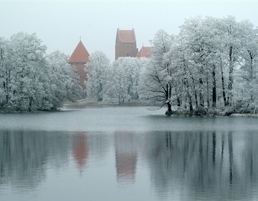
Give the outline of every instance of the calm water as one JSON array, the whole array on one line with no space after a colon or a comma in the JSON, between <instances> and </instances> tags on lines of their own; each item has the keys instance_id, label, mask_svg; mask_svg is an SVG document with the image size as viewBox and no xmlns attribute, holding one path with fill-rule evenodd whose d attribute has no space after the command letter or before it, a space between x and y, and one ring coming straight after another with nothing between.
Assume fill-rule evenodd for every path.
<instances>
[{"instance_id":1,"label":"calm water","mask_svg":"<svg viewBox=\"0 0 258 201\"><path fill-rule=\"evenodd\" d=\"M91 107L78 110L65 109L61 112L22 114L0 114L0 201L68 201L73 200L106 201L199 200L258 200L258 133L257 118L226 117L164 117L164 110L152 111L144 107L107 107L95 108Z\"/></svg>"}]
</instances>

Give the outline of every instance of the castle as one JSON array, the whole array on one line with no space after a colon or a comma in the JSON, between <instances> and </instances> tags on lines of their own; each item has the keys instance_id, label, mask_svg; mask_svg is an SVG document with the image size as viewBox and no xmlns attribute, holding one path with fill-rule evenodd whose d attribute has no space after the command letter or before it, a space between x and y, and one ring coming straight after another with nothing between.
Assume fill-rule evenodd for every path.
<instances>
[{"instance_id":1,"label":"castle","mask_svg":"<svg viewBox=\"0 0 258 201\"><path fill-rule=\"evenodd\" d=\"M134 29L130 30L121 30L117 29L115 45L115 59L117 59L120 57L139 57L137 58L144 57L149 58L150 56L151 48L149 47L142 47L140 51L138 51ZM80 84L83 84L86 79L86 73L84 70L85 64L90 61L89 60L90 55L89 54L87 50L81 40L80 40L78 44L70 57L68 61L69 64L75 67L80 78Z\"/></svg>"},{"instance_id":2,"label":"castle","mask_svg":"<svg viewBox=\"0 0 258 201\"><path fill-rule=\"evenodd\" d=\"M140 51L138 52L137 46L136 43L136 39L134 29L130 30L121 30L117 29L116 39L115 50L115 59L117 59L120 57L139 57L137 58L144 57L149 58L151 50L150 47L142 47Z\"/></svg>"}]
</instances>

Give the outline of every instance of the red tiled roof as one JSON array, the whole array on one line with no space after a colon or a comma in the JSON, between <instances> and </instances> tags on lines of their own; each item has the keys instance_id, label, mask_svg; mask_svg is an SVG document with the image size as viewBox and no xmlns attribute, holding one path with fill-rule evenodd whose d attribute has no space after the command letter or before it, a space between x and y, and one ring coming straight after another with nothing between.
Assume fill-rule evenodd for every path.
<instances>
[{"instance_id":1,"label":"red tiled roof","mask_svg":"<svg viewBox=\"0 0 258 201\"><path fill-rule=\"evenodd\" d=\"M151 48L149 47L142 47L141 49L137 54L137 56L138 58L143 57L150 58L151 56L150 52L151 54Z\"/></svg>"},{"instance_id":2,"label":"red tiled roof","mask_svg":"<svg viewBox=\"0 0 258 201\"><path fill-rule=\"evenodd\" d=\"M136 42L135 34L134 29L130 30L121 30L117 29L117 36L119 41L122 42Z\"/></svg>"},{"instance_id":3,"label":"red tiled roof","mask_svg":"<svg viewBox=\"0 0 258 201\"><path fill-rule=\"evenodd\" d=\"M68 63L85 63L89 62L89 56L90 56L88 52L82 42L80 41L70 57L68 61Z\"/></svg>"}]
</instances>

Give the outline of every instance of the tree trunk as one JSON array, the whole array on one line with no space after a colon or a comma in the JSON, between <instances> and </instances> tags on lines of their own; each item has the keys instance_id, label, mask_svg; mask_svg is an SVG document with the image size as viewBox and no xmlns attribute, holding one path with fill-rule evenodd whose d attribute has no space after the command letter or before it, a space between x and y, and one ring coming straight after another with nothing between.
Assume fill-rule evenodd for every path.
<instances>
[{"instance_id":1,"label":"tree trunk","mask_svg":"<svg viewBox=\"0 0 258 201\"><path fill-rule=\"evenodd\" d=\"M195 89L195 100L196 108L200 107L199 106L198 101L197 91Z\"/></svg>"},{"instance_id":2,"label":"tree trunk","mask_svg":"<svg viewBox=\"0 0 258 201\"><path fill-rule=\"evenodd\" d=\"M180 98L178 92L178 90L176 86L174 86L176 95L177 107L180 107L181 106L180 102Z\"/></svg>"},{"instance_id":3,"label":"tree trunk","mask_svg":"<svg viewBox=\"0 0 258 201\"><path fill-rule=\"evenodd\" d=\"M193 111L192 99L189 95L189 108L191 114Z\"/></svg>"},{"instance_id":4,"label":"tree trunk","mask_svg":"<svg viewBox=\"0 0 258 201\"><path fill-rule=\"evenodd\" d=\"M215 65L213 65L213 69L212 74L213 79L212 94L212 107L215 108L216 106L216 76L215 69Z\"/></svg>"},{"instance_id":5,"label":"tree trunk","mask_svg":"<svg viewBox=\"0 0 258 201\"><path fill-rule=\"evenodd\" d=\"M200 106L203 107L204 107L204 98L202 92L203 92L202 88L203 90L203 82L202 78L199 78L200 90L200 96L199 94L200 98Z\"/></svg>"},{"instance_id":6,"label":"tree trunk","mask_svg":"<svg viewBox=\"0 0 258 201\"><path fill-rule=\"evenodd\" d=\"M227 102L226 99L225 87L224 78L223 70L222 63L222 59L220 58L221 59L220 64L221 74L222 88L222 93L224 105L225 106Z\"/></svg>"},{"instance_id":7,"label":"tree trunk","mask_svg":"<svg viewBox=\"0 0 258 201\"><path fill-rule=\"evenodd\" d=\"M165 114L168 116L172 115L173 112L172 111L171 105L169 101L167 104L167 110Z\"/></svg>"},{"instance_id":8,"label":"tree trunk","mask_svg":"<svg viewBox=\"0 0 258 201\"><path fill-rule=\"evenodd\" d=\"M232 105L232 101L233 93L232 95L233 81L233 48L234 47L230 46L229 53L229 74L228 89L228 94L227 103L226 105L230 106Z\"/></svg>"},{"instance_id":9,"label":"tree trunk","mask_svg":"<svg viewBox=\"0 0 258 201\"><path fill-rule=\"evenodd\" d=\"M11 69L10 71L9 69L8 74L6 81L6 102L8 105L9 101L10 98L8 97L10 97L9 92L10 94L9 89L10 89L9 84L11 80L10 73Z\"/></svg>"},{"instance_id":10,"label":"tree trunk","mask_svg":"<svg viewBox=\"0 0 258 201\"><path fill-rule=\"evenodd\" d=\"M172 111L171 104L170 100L171 102L171 95L172 89L171 84L167 84L166 87L166 97L167 101L166 99L167 103L167 108L168 108L165 114L168 116L170 116L173 112Z\"/></svg>"},{"instance_id":11,"label":"tree trunk","mask_svg":"<svg viewBox=\"0 0 258 201\"><path fill-rule=\"evenodd\" d=\"M187 95L186 99L189 98L189 103L188 101L189 107L190 112L194 111L193 110L192 102L192 98L190 94L190 88L189 83L187 77L188 77L186 71L187 73L187 65L185 63L185 59L184 62L184 69L185 73L184 78L184 84L186 87L187 93L186 91ZM191 74L189 70L190 76Z\"/></svg>"},{"instance_id":12,"label":"tree trunk","mask_svg":"<svg viewBox=\"0 0 258 201\"><path fill-rule=\"evenodd\" d=\"M252 83L255 78L255 73L253 71L253 62L254 58L251 51L247 50L249 54L250 60L250 76L249 76L250 78L249 82ZM250 99L252 103L253 101L253 91L251 87Z\"/></svg>"},{"instance_id":13,"label":"tree trunk","mask_svg":"<svg viewBox=\"0 0 258 201\"><path fill-rule=\"evenodd\" d=\"M254 76L253 67L253 62L254 58L251 51L247 50L249 54L250 60L250 80L252 81Z\"/></svg>"},{"instance_id":14,"label":"tree trunk","mask_svg":"<svg viewBox=\"0 0 258 201\"><path fill-rule=\"evenodd\" d=\"M208 75L207 78L207 86L206 84L207 88L207 106L209 109L210 105L210 101L209 92L209 88Z\"/></svg>"},{"instance_id":15,"label":"tree trunk","mask_svg":"<svg viewBox=\"0 0 258 201\"><path fill-rule=\"evenodd\" d=\"M179 96L177 96L177 106L180 107L181 105Z\"/></svg>"},{"instance_id":16,"label":"tree trunk","mask_svg":"<svg viewBox=\"0 0 258 201\"><path fill-rule=\"evenodd\" d=\"M186 81L187 93L189 100L189 106L190 114L193 110L192 101L192 98L190 94L190 89L189 84L187 79Z\"/></svg>"},{"instance_id":17,"label":"tree trunk","mask_svg":"<svg viewBox=\"0 0 258 201\"><path fill-rule=\"evenodd\" d=\"M194 95L196 108L198 107L198 99L197 92L195 84L195 81L193 80L195 80L191 72L190 76L191 74L191 77L193 84Z\"/></svg>"}]
</instances>

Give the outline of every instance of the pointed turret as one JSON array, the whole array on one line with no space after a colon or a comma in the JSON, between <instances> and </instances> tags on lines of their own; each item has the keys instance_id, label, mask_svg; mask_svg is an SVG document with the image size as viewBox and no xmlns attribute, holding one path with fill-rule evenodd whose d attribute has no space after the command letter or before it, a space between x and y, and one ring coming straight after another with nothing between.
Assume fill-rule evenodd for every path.
<instances>
[{"instance_id":1,"label":"pointed turret","mask_svg":"<svg viewBox=\"0 0 258 201\"><path fill-rule=\"evenodd\" d=\"M68 61L69 64L73 66L77 69L77 72L80 78L80 83L83 84L86 79L86 72L84 71L85 65L88 61L89 63L89 56L90 56L87 50L83 44L81 40L80 40L77 46L70 57Z\"/></svg>"},{"instance_id":2,"label":"pointed turret","mask_svg":"<svg viewBox=\"0 0 258 201\"><path fill-rule=\"evenodd\" d=\"M87 63L89 60L89 56L90 56L88 52L82 42L80 41L70 57L68 61L68 63Z\"/></svg>"}]
</instances>

